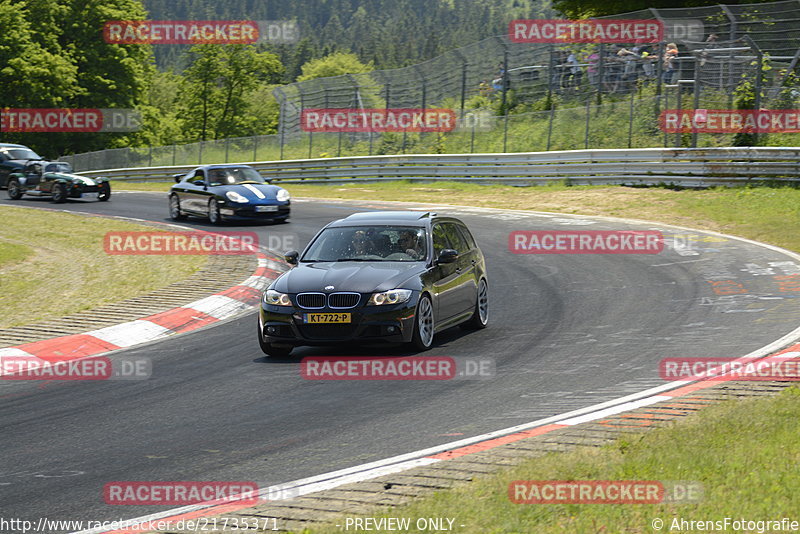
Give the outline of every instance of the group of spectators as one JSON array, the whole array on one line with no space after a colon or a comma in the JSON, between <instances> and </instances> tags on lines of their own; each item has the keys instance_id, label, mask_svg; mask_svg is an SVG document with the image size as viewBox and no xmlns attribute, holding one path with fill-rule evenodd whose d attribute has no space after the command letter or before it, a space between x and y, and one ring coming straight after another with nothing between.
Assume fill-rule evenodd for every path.
<instances>
[{"instance_id":1,"label":"group of spectators","mask_svg":"<svg viewBox=\"0 0 800 534\"><path fill-rule=\"evenodd\" d=\"M585 72L590 86L601 87L604 92L628 92L640 78L647 80L654 80L658 72L657 62L661 61L661 79L663 83L672 83L674 76L678 69L676 58L678 54L678 46L674 43L668 43L660 57L657 49L650 45L638 45L630 47L622 45L610 46L592 50L580 56L574 51L559 51L555 61L556 65L551 82L556 87L567 90L572 89L576 90L580 87ZM601 59L601 49L603 54Z\"/></svg>"},{"instance_id":2,"label":"group of spectators","mask_svg":"<svg viewBox=\"0 0 800 534\"><path fill-rule=\"evenodd\" d=\"M559 91L580 91L585 75L591 87L598 88L607 93L628 92L634 88L638 80L654 81L659 74L659 62L661 69L661 83L673 84L679 68L677 57L679 53L678 46L674 43L669 43L660 51L658 45L608 45L595 48L586 52L563 50L556 51L553 60L554 67L550 81L551 87ZM509 80L501 63L492 80L483 80L479 86L480 94L487 96L501 92L504 84L506 89L510 88ZM520 71L516 77L523 85L538 82L541 77L539 72L545 70L541 65L514 69ZM712 34L708 37L707 44L716 41L716 35Z\"/></svg>"}]
</instances>

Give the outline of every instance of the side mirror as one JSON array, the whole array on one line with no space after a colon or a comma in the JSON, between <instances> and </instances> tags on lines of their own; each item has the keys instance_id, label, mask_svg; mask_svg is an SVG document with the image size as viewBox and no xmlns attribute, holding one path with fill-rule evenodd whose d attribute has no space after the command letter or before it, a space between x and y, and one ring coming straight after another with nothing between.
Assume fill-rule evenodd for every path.
<instances>
[{"instance_id":1,"label":"side mirror","mask_svg":"<svg viewBox=\"0 0 800 534\"><path fill-rule=\"evenodd\" d=\"M457 251L452 249L443 249L440 253L437 259L437 264L444 264L453 263L457 259L459 255Z\"/></svg>"},{"instance_id":2,"label":"side mirror","mask_svg":"<svg viewBox=\"0 0 800 534\"><path fill-rule=\"evenodd\" d=\"M298 263L299 252L294 250L290 251L289 251L284 254L284 259L288 264L293 265L297 265Z\"/></svg>"},{"instance_id":3,"label":"side mirror","mask_svg":"<svg viewBox=\"0 0 800 534\"><path fill-rule=\"evenodd\" d=\"M205 184L204 180L194 180L192 183L197 186L204 186Z\"/></svg>"},{"instance_id":4,"label":"side mirror","mask_svg":"<svg viewBox=\"0 0 800 534\"><path fill-rule=\"evenodd\" d=\"M174 176L173 174L174 181L177 183L179 183L185 175L183 174L175 174Z\"/></svg>"}]
</instances>

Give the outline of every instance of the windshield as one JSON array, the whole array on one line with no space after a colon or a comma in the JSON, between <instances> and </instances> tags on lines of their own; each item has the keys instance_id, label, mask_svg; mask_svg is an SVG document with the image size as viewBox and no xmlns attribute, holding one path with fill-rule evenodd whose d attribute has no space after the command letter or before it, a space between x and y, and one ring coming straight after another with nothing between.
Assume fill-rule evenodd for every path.
<instances>
[{"instance_id":1,"label":"windshield","mask_svg":"<svg viewBox=\"0 0 800 534\"><path fill-rule=\"evenodd\" d=\"M425 229L417 227L387 226L356 226L354 227L337 227L325 229L311 245L300 261L307 262L340 261L425 261L427 254L427 241Z\"/></svg>"},{"instance_id":2,"label":"windshield","mask_svg":"<svg viewBox=\"0 0 800 534\"><path fill-rule=\"evenodd\" d=\"M63 162L54 162L48 163L45 167L45 172L52 172L71 173L72 169L69 163Z\"/></svg>"},{"instance_id":3,"label":"windshield","mask_svg":"<svg viewBox=\"0 0 800 534\"><path fill-rule=\"evenodd\" d=\"M3 150L9 159L21 160L32 159L43 159L37 154L32 150L25 148L11 148Z\"/></svg>"},{"instance_id":4,"label":"windshield","mask_svg":"<svg viewBox=\"0 0 800 534\"><path fill-rule=\"evenodd\" d=\"M233 168L225 168L211 169L208 171L209 185L227 185L245 183L266 183L265 179L254 169L247 167L237 167Z\"/></svg>"}]
</instances>

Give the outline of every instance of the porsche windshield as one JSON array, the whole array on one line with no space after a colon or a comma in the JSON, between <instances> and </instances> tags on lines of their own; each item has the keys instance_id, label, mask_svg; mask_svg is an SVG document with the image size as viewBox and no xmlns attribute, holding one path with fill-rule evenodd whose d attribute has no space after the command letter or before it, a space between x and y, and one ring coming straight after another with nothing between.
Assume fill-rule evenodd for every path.
<instances>
[{"instance_id":1,"label":"porsche windshield","mask_svg":"<svg viewBox=\"0 0 800 534\"><path fill-rule=\"evenodd\" d=\"M312 244L302 258L301 262L365 261L425 261L427 254L427 241L425 229L420 227L382 226L366 227L362 225L352 227L335 227L324 230Z\"/></svg>"},{"instance_id":2,"label":"porsche windshield","mask_svg":"<svg viewBox=\"0 0 800 534\"><path fill-rule=\"evenodd\" d=\"M265 179L254 169L246 167L236 167L234 168L224 168L210 169L208 172L210 185L230 185L246 183L266 183Z\"/></svg>"},{"instance_id":3,"label":"porsche windshield","mask_svg":"<svg viewBox=\"0 0 800 534\"><path fill-rule=\"evenodd\" d=\"M25 148L10 148L4 150L5 154L9 159L18 160L38 160L43 159L39 155L32 150Z\"/></svg>"}]
</instances>

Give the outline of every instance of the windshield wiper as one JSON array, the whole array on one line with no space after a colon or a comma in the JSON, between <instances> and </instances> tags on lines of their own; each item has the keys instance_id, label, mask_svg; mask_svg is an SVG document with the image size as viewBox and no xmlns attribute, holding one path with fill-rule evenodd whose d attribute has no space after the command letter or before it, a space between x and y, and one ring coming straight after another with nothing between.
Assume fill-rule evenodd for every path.
<instances>
[{"instance_id":1,"label":"windshield wiper","mask_svg":"<svg viewBox=\"0 0 800 534\"><path fill-rule=\"evenodd\" d=\"M382 261L380 260L371 259L359 258L341 258L336 260L337 262L352 261L357 262L378 261Z\"/></svg>"},{"instance_id":2,"label":"windshield wiper","mask_svg":"<svg viewBox=\"0 0 800 534\"><path fill-rule=\"evenodd\" d=\"M237 184L262 184L265 182L261 182L250 180L245 181L237 182Z\"/></svg>"}]
</instances>

